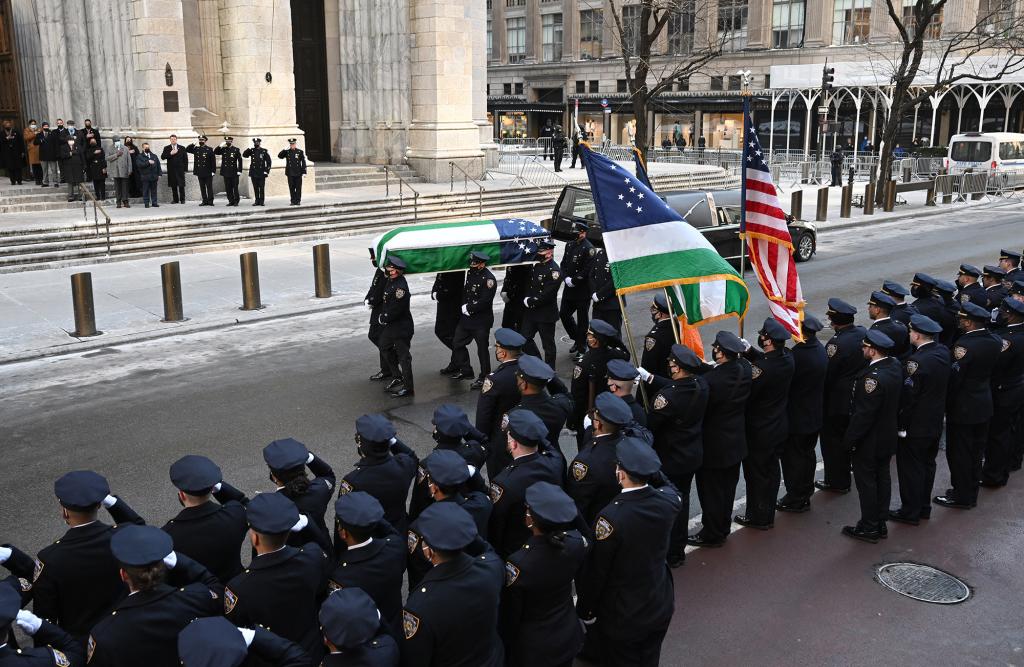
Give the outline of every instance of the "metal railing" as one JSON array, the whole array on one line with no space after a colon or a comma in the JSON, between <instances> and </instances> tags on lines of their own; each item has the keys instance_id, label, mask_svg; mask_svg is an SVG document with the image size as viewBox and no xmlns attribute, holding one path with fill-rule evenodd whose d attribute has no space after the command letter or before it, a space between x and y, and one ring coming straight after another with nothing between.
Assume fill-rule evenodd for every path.
<instances>
[{"instance_id":1,"label":"metal railing","mask_svg":"<svg viewBox=\"0 0 1024 667\"><path fill-rule=\"evenodd\" d=\"M469 192L468 187L470 180L477 186L478 204L478 215L482 216L483 194L485 190L484 186L478 182L475 178L471 177L465 170L453 161L449 161L450 173L450 191L454 193L455 173L456 169L462 174L464 183L464 191L465 201L469 201ZM483 176L486 178L486 171Z\"/></svg>"},{"instance_id":2,"label":"metal railing","mask_svg":"<svg viewBox=\"0 0 1024 667\"><path fill-rule=\"evenodd\" d=\"M390 198L391 177L398 179L398 185L400 206L404 208L404 202L405 196L404 189L406 188L412 193L414 213L414 222L418 222L418 200L421 194L399 174L387 165L382 166L385 174L386 197Z\"/></svg>"},{"instance_id":3,"label":"metal railing","mask_svg":"<svg viewBox=\"0 0 1024 667\"><path fill-rule=\"evenodd\" d=\"M105 220L106 240L106 253L108 257L111 255L111 243L110 226L111 218L105 209L88 189L85 184L78 184L79 190L82 195L83 209L83 216L86 221L88 220L88 204L92 202L93 208L93 213L96 236L100 236L99 220L98 219L101 213Z\"/></svg>"}]
</instances>

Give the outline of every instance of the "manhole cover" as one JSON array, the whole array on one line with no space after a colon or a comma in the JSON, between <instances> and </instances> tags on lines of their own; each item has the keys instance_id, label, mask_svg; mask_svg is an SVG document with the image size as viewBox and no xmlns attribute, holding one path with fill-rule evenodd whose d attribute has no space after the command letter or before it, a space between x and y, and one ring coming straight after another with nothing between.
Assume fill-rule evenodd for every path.
<instances>
[{"instance_id":1,"label":"manhole cover","mask_svg":"<svg viewBox=\"0 0 1024 667\"><path fill-rule=\"evenodd\" d=\"M877 576L880 583L893 591L917 600L941 604L955 604L965 601L970 595L970 590L966 584L950 574L929 566L912 563L890 563L878 567Z\"/></svg>"}]
</instances>

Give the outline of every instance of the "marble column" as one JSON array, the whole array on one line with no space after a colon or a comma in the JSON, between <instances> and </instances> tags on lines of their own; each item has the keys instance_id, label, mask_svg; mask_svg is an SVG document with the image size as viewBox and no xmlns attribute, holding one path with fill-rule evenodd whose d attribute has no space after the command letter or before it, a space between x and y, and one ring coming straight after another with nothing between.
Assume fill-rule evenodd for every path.
<instances>
[{"instance_id":1,"label":"marble column","mask_svg":"<svg viewBox=\"0 0 1024 667\"><path fill-rule=\"evenodd\" d=\"M493 147L493 130L487 118L487 56L486 33L487 10L485 2L469 2L466 10L471 13L470 19L472 28L473 51L472 58L472 70L473 84L472 88L473 120L479 129L481 148L486 151L490 145L496 167L497 158L496 147Z\"/></svg>"},{"instance_id":2,"label":"marble column","mask_svg":"<svg viewBox=\"0 0 1024 667\"><path fill-rule=\"evenodd\" d=\"M828 46L832 44L833 0L816 0L806 3L805 24L805 38L804 43L805 47L815 47Z\"/></svg>"},{"instance_id":3,"label":"marble column","mask_svg":"<svg viewBox=\"0 0 1024 667\"><path fill-rule=\"evenodd\" d=\"M772 48L772 0L749 0L748 7L748 37L747 44L748 48Z\"/></svg>"},{"instance_id":4,"label":"marble column","mask_svg":"<svg viewBox=\"0 0 1024 667\"><path fill-rule=\"evenodd\" d=\"M497 65L504 64L507 60L507 27L505 15L505 4L499 0L492 2L492 49L490 58L490 62Z\"/></svg>"},{"instance_id":5,"label":"marble column","mask_svg":"<svg viewBox=\"0 0 1024 667\"><path fill-rule=\"evenodd\" d=\"M579 49L579 38L581 29L580 22L579 0L563 0L563 51L562 62L574 62L578 60L580 56Z\"/></svg>"},{"instance_id":6,"label":"marble column","mask_svg":"<svg viewBox=\"0 0 1024 667\"><path fill-rule=\"evenodd\" d=\"M474 177L482 176L483 164L479 129L473 121L473 96L465 91L473 91L473 58L472 14L465 3L458 0L411 0L411 33L417 37L412 51L412 122L409 133L408 163L428 181L440 182L448 178L448 162L453 161Z\"/></svg>"},{"instance_id":7,"label":"marble column","mask_svg":"<svg viewBox=\"0 0 1024 667\"><path fill-rule=\"evenodd\" d=\"M534 64L541 61L542 51L542 34L540 8L540 0L528 0L526 12L526 50L524 64Z\"/></svg>"}]
</instances>

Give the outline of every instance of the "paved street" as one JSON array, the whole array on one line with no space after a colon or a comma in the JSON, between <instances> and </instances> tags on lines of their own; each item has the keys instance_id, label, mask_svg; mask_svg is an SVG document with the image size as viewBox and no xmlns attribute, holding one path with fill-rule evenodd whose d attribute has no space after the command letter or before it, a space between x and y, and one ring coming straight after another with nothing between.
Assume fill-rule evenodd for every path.
<instances>
[{"instance_id":1,"label":"paved street","mask_svg":"<svg viewBox=\"0 0 1024 667\"><path fill-rule=\"evenodd\" d=\"M306 443L344 474L356 459L353 420L366 411L388 411L404 440L422 454L430 450L430 413L438 403L450 400L472 411L475 400L466 387L436 374L448 359L433 334L428 278L410 280L418 329L413 342L417 396L414 402L391 400L365 378L375 371L376 352L365 338L366 310L355 307L0 366L0 418L6 465L0 472L0 537L34 552L63 532L51 481L64 470L89 467L106 474L115 490L152 523L161 523L179 510L167 473L168 464L187 452L207 453L219 462L229 480L250 493L271 488L259 450L273 438L292 436ZM839 527L857 520L857 495L814 499L811 514L779 517L774 532L738 531L725 549L691 553L685 567L675 571L678 610L665 645L663 664L880 664L1024 664L1019 600L1024 599L1019 554L1024 544L1024 478L1019 473L1005 490L983 493L978 509L964 513L940 509L920 528L895 526L888 541L873 547L840 537ZM1010 204L983 212L957 211L941 216L829 232L820 238L817 258L799 267L810 312L822 315L826 298L837 295L859 306L863 323L867 294L888 277L907 284L916 269L951 279L958 263L993 264L1001 247L1022 248L1021 205ZM956 607L929 605L896 595L873 581L873 564L904 559L929 563L960 575L973 588L974 598ZM746 329L750 336L768 313L754 277L748 276L753 302ZM636 336L647 329L646 298L633 298L629 308ZM559 371L565 377L571 368L563 346ZM946 488L945 462L940 458L938 489ZM562 447L572 456L575 439L565 435ZM717 328L703 332L707 341Z\"/></svg>"}]
</instances>

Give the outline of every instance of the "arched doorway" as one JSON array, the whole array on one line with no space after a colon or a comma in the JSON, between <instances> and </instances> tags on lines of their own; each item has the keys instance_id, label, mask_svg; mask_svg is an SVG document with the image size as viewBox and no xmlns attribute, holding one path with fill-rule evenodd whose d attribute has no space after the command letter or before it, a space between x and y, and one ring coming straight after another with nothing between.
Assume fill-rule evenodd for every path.
<instances>
[{"instance_id":1,"label":"arched doorway","mask_svg":"<svg viewBox=\"0 0 1024 667\"><path fill-rule=\"evenodd\" d=\"M296 115L297 123L304 133L305 152L313 160L331 160L327 74L324 0L291 0L293 61L294 67Z\"/></svg>"}]
</instances>

